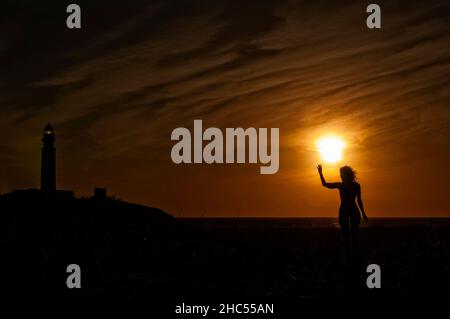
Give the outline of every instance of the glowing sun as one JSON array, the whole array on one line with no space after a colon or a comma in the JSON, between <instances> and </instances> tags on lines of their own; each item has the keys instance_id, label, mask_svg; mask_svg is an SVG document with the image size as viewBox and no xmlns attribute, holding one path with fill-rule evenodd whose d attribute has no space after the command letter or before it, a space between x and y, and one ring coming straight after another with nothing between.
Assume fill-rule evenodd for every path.
<instances>
[{"instance_id":1,"label":"glowing sun","mask_svg":"<svg viewBox=\"0 0 450 319\"><path fill-rule=\"evenodd\" d=\"M342 153L345 146L344 141L340 138L336 136L328 136L320 138L317 142L317 147L320 154L323 160L328 163L336 163L342 159Z\"/></svg>"}]
</instances>

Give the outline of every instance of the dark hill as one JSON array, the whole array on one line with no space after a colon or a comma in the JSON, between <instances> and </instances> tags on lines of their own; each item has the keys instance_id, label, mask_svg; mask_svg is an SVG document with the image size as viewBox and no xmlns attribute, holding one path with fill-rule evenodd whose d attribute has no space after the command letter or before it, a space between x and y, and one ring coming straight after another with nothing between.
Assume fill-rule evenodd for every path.
<instances>
[{"instance_id":1,"label":"dark hill","mask_svg":"<svg viewBox=\"0 0 450 319\"><path fill-rule=\"evenodd\" d=\"M10 222L18 221L32 223L49 223L53 224L62 223L101 224L118 224L141 225L142 227L159 228L171 227L175 222L175 218L159 209L129 203L107 197L99 199L94 197L88 198L74 198L72 192L58 192L50 196L46 196L38 190L32 189L31 190L17 191L0 196L0 209L2 218Z\"/></svg>"}]
</instances>

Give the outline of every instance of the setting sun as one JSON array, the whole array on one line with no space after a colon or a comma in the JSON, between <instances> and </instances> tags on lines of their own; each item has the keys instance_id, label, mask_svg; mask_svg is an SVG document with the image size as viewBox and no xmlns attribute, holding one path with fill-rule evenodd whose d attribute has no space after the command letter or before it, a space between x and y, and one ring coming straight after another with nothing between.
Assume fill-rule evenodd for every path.
<instances>
[{"instance_id":1,"label":"setting sun","mask_svg":"<svg viewBox=\"0 0 450 319\"><path fill-rule=\"evenodd\" d=\"M334 136L328 136L319 139L317 143L317 147L320 154L323 160L328 163L336 163L342 159L342 152L344 148L345 144L344 144L343 140L338 137Z\"/></svg>"}]
</instances>

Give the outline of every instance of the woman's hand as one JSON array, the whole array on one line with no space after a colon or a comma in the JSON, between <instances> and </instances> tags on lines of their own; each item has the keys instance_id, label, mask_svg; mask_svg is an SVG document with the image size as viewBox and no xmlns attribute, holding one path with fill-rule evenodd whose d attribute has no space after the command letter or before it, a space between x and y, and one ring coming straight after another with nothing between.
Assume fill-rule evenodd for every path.
<instances>
[{"instance_id":1,"label":"woman's hand","mask_svg":"<svg viewBox=\"0 0 450 319\"><path fill-rule=\"evenodd\" d=\"M322 175L322 165L320 164L318 164L317 169L319 174Z\"/></svg>"},{"instance_id":2,"label":"woman's hand","mask_svg":"<svg viewBox=\"0 0 450 319\"><path fill-rule=\"evenodd\" d=\"M369 221L367 215L365 214L363 214L363 218L366 223L367 225Z\"/></svg>"}]
</instances>

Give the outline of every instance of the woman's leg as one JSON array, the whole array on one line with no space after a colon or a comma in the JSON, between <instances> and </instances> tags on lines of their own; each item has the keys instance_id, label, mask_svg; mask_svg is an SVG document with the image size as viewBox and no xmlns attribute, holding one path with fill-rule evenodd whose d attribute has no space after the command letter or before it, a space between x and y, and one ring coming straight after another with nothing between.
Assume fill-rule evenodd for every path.
<instances>
[{"instance_id":1,"label":"woman's leg","mask_svg":"<svg viewBox=\"0 0 450 319\"><path fill-rule=\"evenodd\" d=\"M350 218L350 222L351 230L350 228L351 233L352 243L352 251L355 256L358 252L359 247L358 242L358 235L360 220L360 218L352 218L351 220Z\"/></svg>"},{"instance_id":2,"label":"woman's leg","mask_svg":"<svg viewBox=\"0 0 450 319\"><path fill-rule=\"evenodd\" d=\"M348 256L350 251L350 237L349 220L348 216L346 216L345 212L340 211L339 214L339 221L343 237L345 254Z\"/></svg>"}]
</instances>

